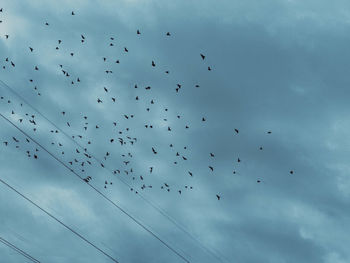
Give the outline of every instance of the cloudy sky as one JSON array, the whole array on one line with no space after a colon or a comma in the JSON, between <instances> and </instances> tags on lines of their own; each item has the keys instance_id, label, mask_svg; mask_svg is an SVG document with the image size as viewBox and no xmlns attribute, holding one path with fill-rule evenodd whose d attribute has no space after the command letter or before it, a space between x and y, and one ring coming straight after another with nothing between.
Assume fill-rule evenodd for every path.
<instances>
[{"instance_id":1,"label":"cloudy sky","mask_svg":"<svg viewBox=\"0 0 350 263\"><path fill-rule=\"evenodd\" d=\"M218 1L112 0L43 1L1 0L0 5L0 113L20 129L0 117L0 179L10 185L119 262L201 262L342 263L349 262L350 224L349 130L350 42L350 3L344 0L327 1L305 0L224 0ZM114 262L109 258L58 223L4 184L0 182L0 236L41 262ZM0 263L32 262L10 248L0 243ZM165 245L100 195L75 175L92 177L89 183L163 241ZM83 155L85 147L89 157Z\"/></svg>"}]
</instances>

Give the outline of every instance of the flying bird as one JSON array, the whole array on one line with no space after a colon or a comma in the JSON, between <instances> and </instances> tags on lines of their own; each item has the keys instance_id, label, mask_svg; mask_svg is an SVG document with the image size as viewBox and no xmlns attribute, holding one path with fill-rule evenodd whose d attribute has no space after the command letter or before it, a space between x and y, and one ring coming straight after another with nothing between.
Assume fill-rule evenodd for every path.
<instances>
[{"instance_id":1,"label":"flying bird","mask_svg":"<svg viewBox=\"0 0 350 263\"><path fill-rule=\"evenodd\" d=\"M155 154L157 154L157 153L153 147L152 148L152 152Z\"/></svg>"}]
</instances>

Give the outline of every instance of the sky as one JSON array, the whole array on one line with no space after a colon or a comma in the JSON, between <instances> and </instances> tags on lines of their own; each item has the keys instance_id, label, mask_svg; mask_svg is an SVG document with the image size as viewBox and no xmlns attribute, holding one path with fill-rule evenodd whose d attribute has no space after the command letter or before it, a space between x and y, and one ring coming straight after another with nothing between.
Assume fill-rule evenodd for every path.
<instances>
[{"instance_id":1,"label":"sky","mask_svg":"<svg viewBox=\"0 0 350 263\"><path fill-rule=\"evenodd\" d=\"M0 8L0 113L23 131L25 135L4 118L0 118L0 179L10 185L119 262L195 262L342 263L349 262L350 224L349 130L350 38L350 2L341 0L327 1L305 0L230 0L212 1L120 0L34 1L1 0ZM5 185L0 182L0 237L10 242L41 262L114 262ZM0 243L0 263L32 262L10 248ZM89 183L154 234L156 238L91 188ZM91 178L88 184L76 177ZM86 147L89 157L82 155Z\"/></svg>"}]
</instances>

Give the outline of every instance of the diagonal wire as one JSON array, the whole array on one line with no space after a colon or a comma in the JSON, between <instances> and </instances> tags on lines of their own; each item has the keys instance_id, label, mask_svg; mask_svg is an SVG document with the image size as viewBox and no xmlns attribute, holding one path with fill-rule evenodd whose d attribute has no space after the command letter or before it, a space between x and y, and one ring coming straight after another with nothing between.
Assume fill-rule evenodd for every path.
<instances>
[{"instance_id":1,"label":"diagonal wire","mask_svg":"<svg viewBox=\"0 0 350 263\"><path fill-rule=\"evenodd\" d=\"M166 242L160 238L160 237L147 227L138 220L115 202L113 201L95 187L84 180L84 178L82 177L69 167L57 157L48 150L38 142L35 140L24 131L11 121L2 114L0 113L1 117L12 125L28 138L30 139L46 152L52 157L66 168L72 173L85 183L105 199L127 216L146 231L159 241L183 260L188 263L190 263L190 261L181 254Z\"/></svg>"},{"instance_id":2,"label":"diagonal wire","mask_svg":"<svg viewBox=\"0 0 350 263\"><path fill-rule=\"evenodd\" d=\"M4 181L0 178L0 182L15 192L23 198L39 209L53 219L66 228L80 238L90 245L116 263L120 263L118 261L108 254L101 249L97 246L88 240L83 236L67 225L50 213L30 199L20 192Z\"/></svg>"},{"instance_id":3,"label":"diagonal wire","mask_svg":"<svg viewBox=\"0 0 350 263\"><path fill-rule=\"evenodd\" d=\"M170 221L179 229L194 241L205 251L209 254L216 258L218 261L223 262L223 260L217 254L207 247L200 241L189 232L178 222L172 217L163 209L160 206L149 200L140 193L139 192L138 196ZM1 80L0 79L0 83L12 93L19 98L26 104L30 107L35 111L58 130L65 136L81 149L82 149L90 156L101 165L102 161L96 157L84 148L80 143L75 140L68 134L54 123L54 122L49 119L37 109L30 103L26 100L13 89ZM125 181L119 177L115 177L122 183L132 189L132 186ZM113 176L114 174L112 170L105 166L104 169L108 170Z\"/></svg>"},{"instance_id":4,"label":"diagonal wire","mask_svg":"<svg viewBox=\"0 0 350 263\"><path fill-rule=\"evenodd\" d=\"M0 236L0 242L4 244L10 248L17 252L31 261L35 263L40 263L40 261L36 259L16 246L10 242Z\"/></svg>"}]
</instances>

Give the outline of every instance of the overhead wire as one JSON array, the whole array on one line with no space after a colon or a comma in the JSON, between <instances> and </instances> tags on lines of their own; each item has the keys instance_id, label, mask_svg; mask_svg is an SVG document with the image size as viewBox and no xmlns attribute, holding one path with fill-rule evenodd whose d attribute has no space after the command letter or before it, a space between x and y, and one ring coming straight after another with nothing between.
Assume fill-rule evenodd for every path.
<instances>
[{"instance_id":1,"label":"overhead wire","mask_svg":"<svg viewBox=\"0 0 350 263\"><path fill-rule=\"evenodd\" d=\"M77 236L84 241L97 250L116 263L120 263L117 260L101 249L76 231L63 222L46 210L37 204L29 198L16 189L0 178L0 182L4 185L6 186L19 195L26 200L39 209L57 222L66 228Z\"/></svg>"},{"instance_id":2,"label":"overhead wire","mask_svg":"<svg viewBox=\"0 0 350 263\"><path fill-rule=\"evenodd\" d=\"M0 242L4 244L10 248L23 256L31 261L35 263L40 263L40 261L35 258L24 251L13 244L7 240L5 239L0 236Z\"/></svg>"},{"instance_id":3,"label":"overhead wire","mask_svg":"<svg viewBox=\"0 0 350 263\"><path fill-rule=\"evenodd\" d=\"M149 200L140 193L138 193L138 196L165 217L171 222L180 230L184 233L200 246L206 252L217 259L218 261L223 262L223 261L218 254L214 252L195 237L178 222L163 209L158 205L156 203ZM90 152L78 142L47 117L36 108L13 89L1 80L0 79L0 83L12 93L30 107L53 126L58 130L71 141L81 149L82 149L90 156L101 165L102 161ZM132 189L132 186L121 178L117 177L118 180L128 187ZM106 166L104 166L105 169L113 175L114 175L113 171Z\"/></svg>"},{"instance_id":4,"label":"overhead wire","mask_svg":"<svg viewBox=\"0 0 350 263\"><path fill-rule=\"evenodd\" d=\"M178 256L183 260L188 263L190 263L190 261L181 254L165 241L162 239L150 229L143 224L128 212L116 203L109 198L95 187L88 182L85 181L83 177L82 177L72 169L69 167L62 161L43 146L15 124L1 113L0 112L0 116L9 123L13 126L28 138L36 144L52 157L76 176L100 195L106 200L119 210L126 215L133 221L147 232L150 234Z\"/></svg>"}]
</instances>

